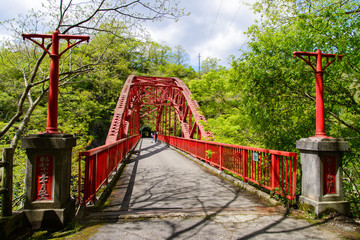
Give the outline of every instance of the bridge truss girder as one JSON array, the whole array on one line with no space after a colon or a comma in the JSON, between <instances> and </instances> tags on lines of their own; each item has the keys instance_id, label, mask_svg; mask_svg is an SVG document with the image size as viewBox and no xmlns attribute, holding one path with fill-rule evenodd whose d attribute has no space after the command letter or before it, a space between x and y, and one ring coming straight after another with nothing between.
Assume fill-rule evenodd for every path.
<instances>
[{"instance_id":1,"label":"bridge truss girder","mask_svg":"<svg viewBox=\"0 0 360 240\"><path fill-rule=\"evenodd\" d=\"M191 98L191 92L183 82L177 78L149 77L131 75L127 78L117 103L114 113L113 119L107 136L106 145L126 137L139 134L141 124L141 120L155 121L156 130L161 134L166 135L176 135L176 129L180 126L183 138L190 139L195 137L199 139L213 140L213 134L204 129L205 118L200 112L199 106L197 102Z\"/></svg>"}]
</instances>

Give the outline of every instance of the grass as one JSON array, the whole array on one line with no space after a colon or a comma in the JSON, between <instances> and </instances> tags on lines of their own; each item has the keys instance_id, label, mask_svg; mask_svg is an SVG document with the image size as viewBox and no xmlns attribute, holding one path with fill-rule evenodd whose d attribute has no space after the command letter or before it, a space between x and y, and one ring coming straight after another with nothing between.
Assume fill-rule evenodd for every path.
<instances>
[{"instance_id":1,"label":"grass","mask_svg":"<svg viewBox=\"0 0 360 240\"><path fill-rule=\"evenodd\" d=\"M34 240L57 239L80 239L85 240L92 236L103 224L102 222L89 222L73 221L67 225L64 229L60 230L51 229L45 230L42 229L38 230L30 230L20 235L12 238L18 240Z\"/></svg>"}]
</instances>

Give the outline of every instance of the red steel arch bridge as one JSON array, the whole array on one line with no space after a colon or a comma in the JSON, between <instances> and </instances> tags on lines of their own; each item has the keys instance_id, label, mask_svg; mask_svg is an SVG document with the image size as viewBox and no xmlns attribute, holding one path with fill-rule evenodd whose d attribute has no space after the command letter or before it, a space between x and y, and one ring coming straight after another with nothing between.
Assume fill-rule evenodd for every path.
<instances>
[{"instance_id":1,"label":"red steel arch bridge","mask_svg":"<svg viewBox=\"0 0 360 240\"><path fill-rule=\"evenodd\" d=\"M105 145L79 154L79 202L84 205L96 201L96 194L102 185L108 181L108 177L117 169L118 164L124 160L135 146L140 138L140 128L145 125L152 126L159 134L159 140L164 142L201 160L221 170L225 170L237 176L245 182L250 182L270 191L274 191L290 200L296 199L296 180L297 158L296 153L241 146L214 142L214 135L205 128L206 120L200 111L198 103L192 99L190 90L179 78L172 78L136 76L132 75L127 78L117 103Z\"/></svg>"},{"instance_id":2,"label":"red steel arch bridge","mask_svg":"<svg viewBox=\"0 0 360 240\"><path fill-rule=\"evenodd\" d=\"M202 138L208 140L213 139L213 134L205 130L203 125L206 121L205 117L201 114L198 103L191 98L191 93L187 86L178 78L148 77L130 75L125 83L116 106L114 115L105 144L109 144L129 136L132 136L139 133L141 123L148 122L154 123L157 131L161 134L168 135L176 135L176 129L180 126L182 138L191 139L195 136L198 140Z\"/></svg>"}]
</instances>

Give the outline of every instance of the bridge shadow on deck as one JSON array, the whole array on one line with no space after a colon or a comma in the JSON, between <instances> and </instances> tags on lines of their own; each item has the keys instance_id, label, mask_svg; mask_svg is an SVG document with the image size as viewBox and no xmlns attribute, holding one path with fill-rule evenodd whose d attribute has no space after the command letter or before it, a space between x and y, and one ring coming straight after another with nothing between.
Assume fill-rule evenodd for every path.
<instances>
[{"instance_id":1,"label":"bridge shadow on deck","mask_svg":"<svg viewBox=\"0 0 360 240\"><path fill-rule=\"evenodd\" d=\"M110 225L102 231L113 231L123 225L128 225L127 219L133 219L133 226L124 228L129 229L138 235L146 231L147 225L153 219L160 219L161 225L157 225L153 228L166 229L166 237L160 237L156 239L169 239L196 238L207 232L208 236L210 232L219 230L209 230L219 223L217 219L225 216L235 219L235 223L222 222L220 228L225 228L226 224L234 224L224 232L232 232L230 239L254 239L265 236L276 239L280 235L287 236L293 235L312 238L318 234L306 236L309 232L326 221L311 224L304 221L300 224L288 217L288 212L281 208L267 205L263 200L241 189L172 150L165 143L151 143L149 139L142 139L112 193L109 199L109 204L103 211L91 214L94 219L105 221ZM244 228L240 225L245 223L250 227ZM240 230L236 233L234 228L239 226ZM189 220L191 224L187 224L185 220ZM247 220L250 215L252 220ZM180 219L175 221L173 217Z\"/></svg>"},{"instance_id":2,"label":"bridge shadow on deck","mask_svg":"<svg viewBox=\"0 0 360 240\"><path fill-rule=\"evenodd\" d=\"M150 157L155 154L162 152L165 149L169 147L167 145L159 147L161 148L156 148L162 144L159 141L153 145L142 149L142 145L143 141L141 140L137 149L134 153L135 158L131 158L129 162L127 164L129 165L133 163L134 165L131 174L130 179L126 188L127 189L124 197L121 203L120 212L129 210L130 202L132 195L135 183L136 176L139 162L143 159ZM140 156L140 152L150 150L155 148L157 149L144 155Z\"/></svg>"},{"instance_id":3,"label":"bridge shadow on deck","mask_svg":"<svg viewBox=\"0 0 360 240\"><path fill-rule=\"evenodd\" d=\"M180 155L169 148L166 144L159 142L149 145L149 140L145 139L145 147L144 144L144 139L142 139L127 165L126 169L115 187L109 199L109 203L102 213L112 213L113 216L127 214L137 214L147 212L155 213L174 212L200 212L207 215L209 211L213 213L226 209L238 198L240 191L237 187L233 186L223 179L219 178L214 174ZM158 161L154 165L158 164L154 169L148 166L153 166L154 162L151 158L160 158L160 161L166 161L166 157L174 158L174 154L178 158L189 162L185 164L181 163L180 165L190 165L179 167L175 166L162 168ZM200 189L198 185L203 185L205 176L191 176L188 170L193 167L197 167L197 173L199 173L211 176L211 189ZM217 192L215 188L223 188L221 193L225 192L233 198L227 196L228 201L216 201L216 198L213 199ZM149 161L142 167L139 171L139 164L143 161ZM135 185L137 185L138 191L134 194ZM164 157L164 150L170 152ZM214 203L205 202L214 200ZM146 186L141 186L143 182ZM248 194L244 191L244 195Z\"/></svg>"}]
</instances>

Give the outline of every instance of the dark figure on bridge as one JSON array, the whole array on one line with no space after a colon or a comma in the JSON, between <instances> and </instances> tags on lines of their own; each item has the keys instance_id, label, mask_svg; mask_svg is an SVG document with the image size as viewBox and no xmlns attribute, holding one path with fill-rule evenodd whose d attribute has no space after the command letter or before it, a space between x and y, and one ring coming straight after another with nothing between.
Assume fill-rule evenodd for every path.
<instances>
[{"instance_id":1,"label":"dark figure on bridge","mask_svg":"<svg viewBox=\"0 0 360 240\"><path fill-rule=\"evenodd\" d=\"M157 140L158 132L156 130L154 134L155 142L156 144Z\"/></svg>"}]
</instances>

